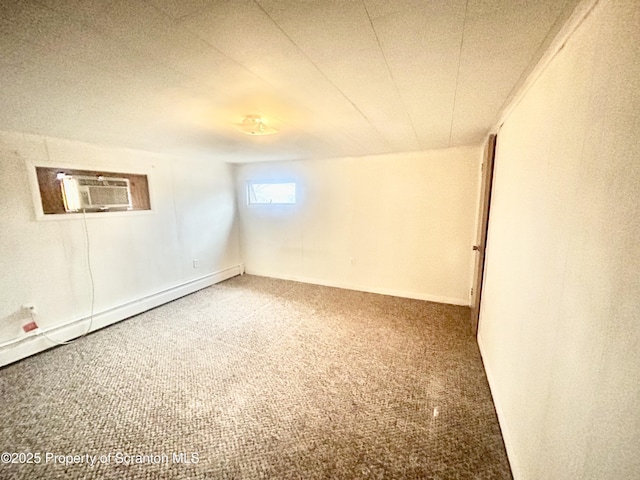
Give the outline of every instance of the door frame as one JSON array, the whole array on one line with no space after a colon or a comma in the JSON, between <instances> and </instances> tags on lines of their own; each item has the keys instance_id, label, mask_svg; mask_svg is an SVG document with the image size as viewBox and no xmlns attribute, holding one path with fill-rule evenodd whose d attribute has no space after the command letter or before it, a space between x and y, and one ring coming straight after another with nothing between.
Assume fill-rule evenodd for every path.
<instances>
[{"instance_id":1,"label":"door frame","mask_svg":"<svg viewBox=\"0 0 640 480\"><path fill-rule=\"evenodd\" d=\"M493 181L497 138L497 134L490 134L485 145L483 162L482 163L480 200L479 203L476 242L472 248L474 252L474 273L471 292L471 329L474 335L477 337L478 329L485 263L488 228Z\"/></svg>"}]
</instances>

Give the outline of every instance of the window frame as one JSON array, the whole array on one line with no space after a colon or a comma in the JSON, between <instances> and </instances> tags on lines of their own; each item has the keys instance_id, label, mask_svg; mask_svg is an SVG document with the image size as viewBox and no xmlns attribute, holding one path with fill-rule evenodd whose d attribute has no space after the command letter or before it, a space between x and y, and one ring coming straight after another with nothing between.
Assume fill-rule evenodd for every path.
<instances>
[{"instance_id":1,"label":"window frame","mask_svg":"<svg viewBox=\"0 0 640 480\"><path fill-rule=\"evenodd\" d=\"M247 180L245 183L245 193L246 205L249 207L278 206L295 206L298 202L298 186L296 180L287 179L282 180ZM252 185L273 185L276 184L292 184L293 188L294 202L272 202L268 203L264 202L251 202L251 191Z\"/></svg>"}]
</instances>

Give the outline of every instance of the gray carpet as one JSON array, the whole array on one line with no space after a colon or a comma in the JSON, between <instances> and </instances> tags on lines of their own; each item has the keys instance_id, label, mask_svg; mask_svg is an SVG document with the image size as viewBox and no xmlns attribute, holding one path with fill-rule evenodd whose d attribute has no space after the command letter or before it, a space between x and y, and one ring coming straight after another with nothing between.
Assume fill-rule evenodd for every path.
<instances>
[{"instance_id":1,"label":"gray carpet","mask_svg":"<svg viewBox=\"0 0 640 480\"><path fill-rule=\"evenodd\" d=\"M511 479L511 474L479 352L468 325L469 309L465 308L245 275L229 280L84 337L72 345L57 348L0 369L0 444L3 452L39 452L40 464L0 464L0 479L142 479L165 478L194 479ZM78 455L74 459L51 455Z\"/></svg>"}]
</instances>

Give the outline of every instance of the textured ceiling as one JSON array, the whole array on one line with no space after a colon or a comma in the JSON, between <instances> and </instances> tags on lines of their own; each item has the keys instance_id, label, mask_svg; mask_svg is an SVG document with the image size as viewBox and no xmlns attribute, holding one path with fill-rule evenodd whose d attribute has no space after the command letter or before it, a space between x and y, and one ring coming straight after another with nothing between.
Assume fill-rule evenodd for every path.
<instances>
[{"instance_id":1,"label":"textured ceiling","mask_svg":"<svg viewBox=\"0 0 640 480\"><path fill-rule=\"evenodd\" d=\"M1 0L0 7L0 128L169 153L204 154L235 162L351 156L432 149L481 143L504 103L577 0L225 0ZM245 114L260 114L281 133L262 137L247 136L235 128Z\"/></svg>"}]
</instances>

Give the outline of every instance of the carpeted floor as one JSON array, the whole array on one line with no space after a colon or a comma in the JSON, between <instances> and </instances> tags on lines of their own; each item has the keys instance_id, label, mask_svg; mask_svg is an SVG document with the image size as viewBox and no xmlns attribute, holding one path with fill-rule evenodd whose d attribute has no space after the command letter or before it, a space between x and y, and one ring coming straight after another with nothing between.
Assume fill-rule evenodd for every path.
<instances>
[{"instance_id":1,"label":"carpeted floor","mask_svg":"<svg viewBox=\"0 0 640 480\"><path fill-rule=\"evenodd\" d=\"M50 350L0 370L0 446L3 452L32 452L31 464L0 464L0 479L141 479L164 478L193 479L511 479L511 474L477 345L469 330L467 308L245 275L229 280L97 332L69 345Z\"/></svg>"}]
</instances>

